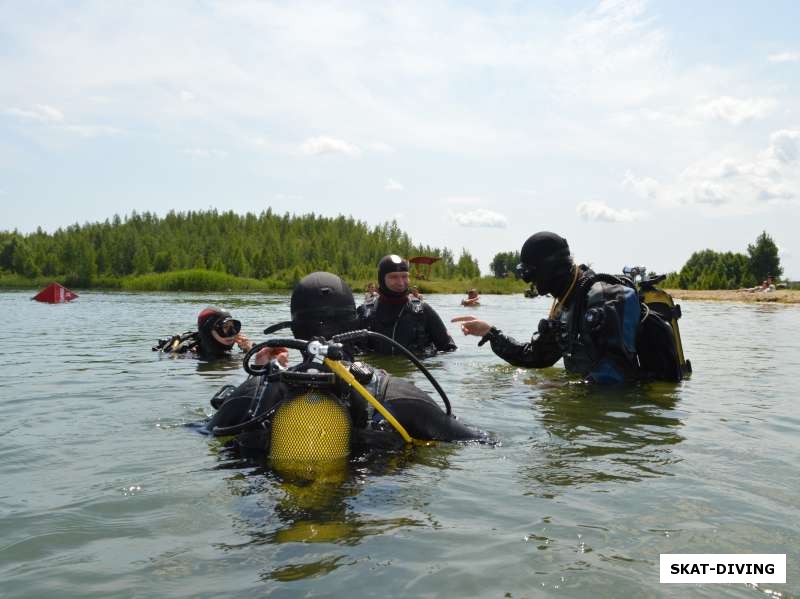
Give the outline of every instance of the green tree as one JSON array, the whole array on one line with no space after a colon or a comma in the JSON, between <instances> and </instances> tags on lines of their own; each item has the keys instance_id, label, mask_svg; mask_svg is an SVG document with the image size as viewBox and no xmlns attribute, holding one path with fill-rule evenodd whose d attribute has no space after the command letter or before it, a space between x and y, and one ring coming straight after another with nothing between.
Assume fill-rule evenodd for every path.
<instances>
[{"instance_id":1,"label":"green tree","mask_svg":"<svg viewBox=\"0 0 800 599\"><path fill-rule=\"evenodd\" d=\"M516 267L520 261L520 255L519 251L513 252L509 251L496 254L489 266L490 269L496 278L504 278L515 272Z\"/></svg>"},{"instance_id":2,"label":"green tree","mask_svg":"<svg viewBox=\"0 0 800 599\"><path fill-rule=\"evenodd\" d=\"M133 272L136 274L143 274L152 272L153 266L150 258L150 254L146 246L139 244L136 248L133 258Z\"/></svg>"},{"instance_id":3,"label":"green tree","mask_svg":"<svg viewBox=\"0 0 800 599\"><path fill-rule=\"evenodd\" d=\"M755 244L748 244L747 250L749 257L749 268L751 273L757 281L765 280L770 276L778 278L782 275L783 271L779 259L777 246L769 235L764 230L756 240Z\"/></svg>"},{"instance_id":4,"label":"green tree","mask_svg":"<svg viewBox=\"0 0 800 599\"><path fill-rule=\"evenodd\" d=\"M168 272L176 268L177 261L173 252L167 250L163 250L156 253L153 262L153 270L159 273Z\"/></svg>"},{"instance_id":5,"label":"green tree","mask_svg":"<svg viewBox=\"0 0 800 599\"><path fill-rule=\"evenodd\" d=\"M470 253L465 249L463 249L455 269L458 276L468 279L475 278L480 276L480 269L477 260L473 259Z\"/></svg>"},{"instance_id":6,"label":"green tree","mask_svg":"<svg viewBox=\"0 0 800 599\"><path fill-rule=\"evenodd\" d=\"M15 245L13 253L11 257L11 270L26 277L32 278L41 275L38 265L34 262L32 253L27 243L23 240L19 240Z\"/></svg>"},{"instance_id":7,"label":"green tree","mask_svg":"<svg viewBox=\"0 0 800 599\"><path fill-rule=\"evenodd\" d=\"M72 247L71 258L69 269L66 274L66 281L67 285L83 286L91 286L97 275L97 268L95 251L91 244L85 238L76 240Z\"/></svg>"}]
</instances>

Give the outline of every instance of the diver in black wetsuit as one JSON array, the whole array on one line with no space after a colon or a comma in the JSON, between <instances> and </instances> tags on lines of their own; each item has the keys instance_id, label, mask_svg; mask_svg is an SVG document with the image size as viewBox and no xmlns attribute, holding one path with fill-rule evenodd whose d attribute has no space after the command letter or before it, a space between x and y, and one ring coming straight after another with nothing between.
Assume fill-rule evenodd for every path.
<instances>
[{"instance_id":1,"label":"diver in black wetsuit","mask_svg":"<svg viewBox=\"0 0 800 599\"><path fill-rule=\"evenodd\" d=\"M464 334L482 337L481 345L487 341L498 356L515 366L541 368L552 366L563 357L565 369L583 376L587 381L599 383L615 383L645 378L680 380L684 374L675 347L675 338L669 325L655 312L651 314L641 303L633 282L629 278L595 273L586 266L574 264L566 239L550 232L540 232L531 236L523 245L518 273L525 282L534 283L540 295L551 294L555 299L547 319L542 319L530 342L519 343L488 323L471 316L453 318L453 322L460 322ZM647 320L646 328L639 326Z\"/></svg>"},{"instance_id":2,"label":"diver in black wetsuit","mask_svg":"<svg viewBox=\"0 0 800 599\"><path fill-rule=\"evenodd\" d=\"M398 342L416 355L425 357L434 355L438 352L448 352L456 350L456 346L439 316L431 306L422 300L409 294L408 262L396 255L387 255L378 263L379 294L377 298L358 307L358 314L362 327L382 334ZM389 343L379 339L369 339L367 345L370 350L384 355L395 355L396 349Z\"/></svg>"},{"instance_id":3,"label":"diver in black wetsuit","mask_svg":"<svg viewBox=\"0 0 800 599\"><path fill-rule=\"evenodd\" d=\"M354 385L337 376L332 387L325 380L334 380L327 363L305 350L303 364L284 370L274 359L263 370L266 376L253 376L237 388L223 387L211 401L217 411L205 425L205 431L215 435L237 434L240 447L268 453L275 442L274 420L283 405L291 405L292 400L318 386L346 408L350 423L348 435L350 447L403 446L403 439L390 420L354 389ZM352 362L350 348L345 344L338 360L414 439L448 441L485 439L485 435L464 425L453 416L446 412L427 394L414 385L360 362ZM291 322L281 324L290 325L295 339L324 340L359 327L351 289L338 276L324 272L316 272L305 277L296 285L291 298ZM260 344L253 348L257 364L280 354L282 348L268 347L260 349ZM329 425L324 435L334 437ZM293 435L297 435L298 427L293 427Z\"/></svg>"},{"instance_id":4,"label":"diver in black wetsuit","mask_svg":"<svg viewBox=\"0 0 800 599\"><path fill-rule=\"evenodd\" d=\"M249 351L252 345L251 341L241 332L241 321L232 318L230 312L214 307L207 307L200 312L197 318L198 331L185 333L162 339L152 349L156 351L179 354L189 353L207 361L230 357L232 349L237 346L243 351Z\"/></svg>"}]
</instances>

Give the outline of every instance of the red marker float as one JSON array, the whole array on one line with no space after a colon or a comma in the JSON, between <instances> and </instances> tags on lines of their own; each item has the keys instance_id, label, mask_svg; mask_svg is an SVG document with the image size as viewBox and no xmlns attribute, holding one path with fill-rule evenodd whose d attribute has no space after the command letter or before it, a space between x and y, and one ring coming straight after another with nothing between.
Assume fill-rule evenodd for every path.
<instances>
[{"instance_id":1,"label":"red marker float","mask_svg":"<svg viewBox=\"0 0 800 599\"><path fill-rule=\"evenodd\" d=\"M31 299L41 302L52 303L64 303L72 300L78 297L78 295L60 284L54 282L49 285Z\"/></svg>"}]
</instances>

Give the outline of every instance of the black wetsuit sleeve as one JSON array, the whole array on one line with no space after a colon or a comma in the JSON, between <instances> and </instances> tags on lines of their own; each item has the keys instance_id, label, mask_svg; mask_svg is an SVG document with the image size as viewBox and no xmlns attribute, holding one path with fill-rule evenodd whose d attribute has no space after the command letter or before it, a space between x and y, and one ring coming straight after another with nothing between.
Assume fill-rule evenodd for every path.
<instances>
[{"instance_id":1,"label":"black wetsuit sleeve","mask_svg":"<svg viewBox=\"0 0 800 599\"><path fill-rule=\"evenodd\" d=\"M426 321L426 327L431 338L439 351L455 351L457 347L438 314L429 304L424 304L425 317Z\"/></svg>"},{"instance_id":2,"label":"black wetsuit sleeve","mask_svg":"<svg viewBox=\"0 0 800 599\"><path fill-rule=\"evenodd\" d=\"M489 334L487 335L494 353L510 364L520 367L533 368L543 368L553 366L562 356L561 350L553 333L540 334L536 332L529 343L520 343L511 337L506 335L496 328L492 328Z\"/></svg>"},{"instance_id":3,"label":"black wetsuit sleeve","mask_svg":"<svg viewBox=\"0 0 800 599\"><path fill-rule=\"evenodd\" d=\"M447 415L439 405L426 393L417 387L411 382L389 377L383 397L383 404L413 438L423 440L455 441L460 440L478 440L486 438L485 434L468 426L451 415Z\"/></svg>"}]
</instances>

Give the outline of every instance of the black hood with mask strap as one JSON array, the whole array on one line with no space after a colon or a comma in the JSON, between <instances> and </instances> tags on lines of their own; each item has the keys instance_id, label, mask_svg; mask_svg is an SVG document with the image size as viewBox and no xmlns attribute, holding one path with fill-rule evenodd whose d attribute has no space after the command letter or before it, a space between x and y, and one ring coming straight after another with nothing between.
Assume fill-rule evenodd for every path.
<instances>
[{"instance_id":1,"label":"black hood with mask strap","mask_svg":"<svg viewBox=\"0 0 800 599\"><path fill-rule=\"evenodd\" d=\"M567 240L552 232L543 231L535 234L528 238L523 245L520 254L521 263L517 268L518 272L523 280L535 283L538 292L543 295L548 294L558 297L566 291L571 281L573 262Z\"/></svg>"}]
</instances>

